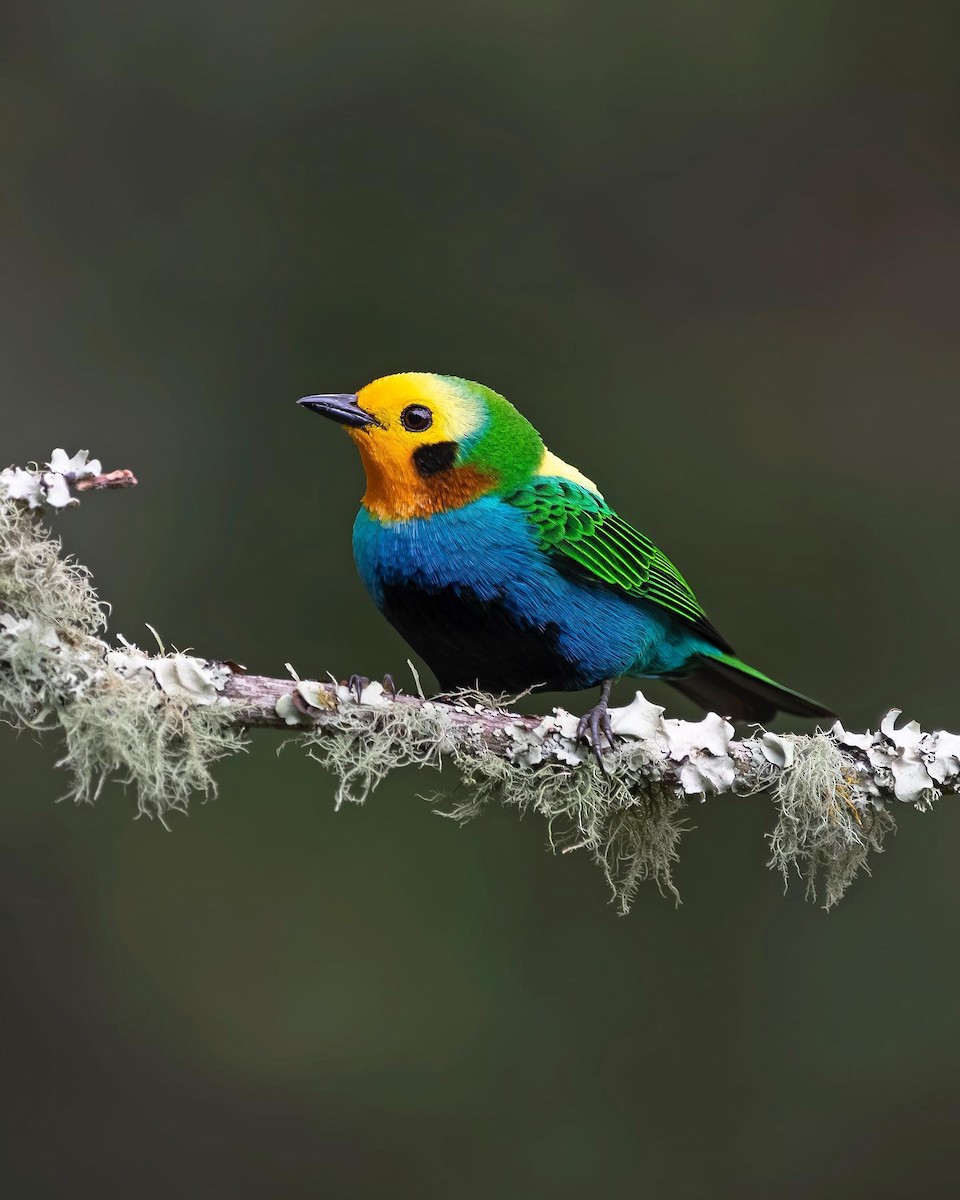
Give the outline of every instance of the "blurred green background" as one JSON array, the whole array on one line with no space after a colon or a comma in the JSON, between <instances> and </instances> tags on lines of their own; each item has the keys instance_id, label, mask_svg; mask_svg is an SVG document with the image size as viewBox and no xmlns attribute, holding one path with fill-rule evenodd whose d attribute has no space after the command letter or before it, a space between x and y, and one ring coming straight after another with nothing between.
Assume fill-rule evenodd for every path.
<instances>
[{"instance_id":1,"label":"blurred green background","mask_svg":"<svg viewBox=\"0 0 960 1200\"><path fill-rule=\"evenodd\" d=\"M347 439L292 406L308 391L346 390L403 368L465 374L503 391L689 574L715 622L749 660L864 727L894 703L932 727L960 728L955 677L960 211L958 7L784 0L412 3L9 2L2 11L2 463L83 447L141 477L136 492L93 498L56 521L68 547L93 568L115 630L148 645L147 620L173 645L236 658L263 672L406 674L407 649L369 604L353 571L349 531L363 483ZM568 1197L612 1195L840 1197L956 1194L959 805L946 800L932 817L901 813L901 834L836 912L825 915L763 868L772 808L760 798L697 808L678 873L680 910L647 887L629 919L617 919L586 856L549 857L542 822L492 811L463 832L416 799L437 781L410 774L390 780L366 808L333 813L331 778L268 735L219 770L220 796L165 832L115 787L92 810L57 806L56 748L2 730L0 1076L4 1170L10 1195Z\"/></svg>"}]
</instances>

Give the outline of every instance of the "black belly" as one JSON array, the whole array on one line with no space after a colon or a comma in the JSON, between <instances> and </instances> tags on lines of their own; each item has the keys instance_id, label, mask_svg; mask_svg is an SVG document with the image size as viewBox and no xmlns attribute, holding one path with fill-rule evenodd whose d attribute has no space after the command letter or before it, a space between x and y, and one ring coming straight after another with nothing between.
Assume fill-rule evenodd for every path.
<instances>
[{"instance_id":1,"label":"black belly","mask_svg":"<svg viewBox=\"0 0 960 1200\"><path fill-rule=\"evenodd\" d=\"M551 623L544 630L530 625L508 609L502 601L486 601L470 589L449 587L433 591L397 584L384 586L382 612L409 644L430 666L443 690L478 687L489 692L518 692L541 685L552 690L569 690L583 687L577 676L577 664L564 657L558 648L559 627Z\"/></svg>"}]
</instances>

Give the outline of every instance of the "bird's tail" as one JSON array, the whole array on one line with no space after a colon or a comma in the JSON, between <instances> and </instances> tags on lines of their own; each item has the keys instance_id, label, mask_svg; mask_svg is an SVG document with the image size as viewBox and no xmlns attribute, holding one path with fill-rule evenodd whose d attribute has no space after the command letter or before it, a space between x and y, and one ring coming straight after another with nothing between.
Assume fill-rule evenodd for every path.
<instances>
[{"instance_id":1,"label":"bird's tail","mask_svg":"<svg viewBox=\"0 0 960 1200\"><path fill-rule=\"evenodd\" d=\"M836 716L831 710L810 698L781 685L731 654L717 652L709 655L703 654L691 658L688 668L681 674L667 677L668 682L703 708L738 721L766 723L779 711L811 718Z\"/></svg>"}]
</instances>

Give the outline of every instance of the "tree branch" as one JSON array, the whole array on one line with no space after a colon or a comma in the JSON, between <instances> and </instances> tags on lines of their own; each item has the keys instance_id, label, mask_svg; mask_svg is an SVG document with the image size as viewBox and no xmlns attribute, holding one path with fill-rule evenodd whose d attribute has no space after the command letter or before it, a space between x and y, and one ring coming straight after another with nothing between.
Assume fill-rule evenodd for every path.
<instances>
[{"instance_id":1,"label":"tree branch","mask_svg":"<svg viewBox=\"0 0 960 1200\"><path fill-rule=\"evenodd\" d=\"M38 519L45 511L76 505L76 493L133 486L137 480L129 470L107 472L81 452L71 458L58 449L44 467L0 471L0 715L18 728L60 729L66 749L59 764L71 774L70 797L92 801L112 776L137 788L139 810L161 818L185 809L192 792L215 791L212 763L244 747L247 729L283 729L338 777L337 801L363 801L391 769L456 767L466 784L466 797L445 813L465 821L492 800L546 816L551 846L587 850L600 864L624 912L639 882L649 877L676 896L672 875L686 805L717 796L773 793L777 817L770 840L770 866L806 878L808 894L832 906L894 825L892 809L900 802L925 810L942 794L960 791L960 736L941 731L924 733L914 722L897 728L898 710L885 715L876 733L849 734L840 724L814 735L779 735L760 730L738 740L730 723L713 713L696 722L669 719L638 692L632 704L610 711L618 749L605 749L603 771L576 737L577 718L561 708L537 717L518 713L493 697L464 694L443 702L418 695L389 695L378 683L364 685L358 700L347 684L251 675L232 661L178 654L149 654L121 638L117 647L103 639L104 614L84 568L61 557L58 543Z\"/></svg>"},{"instance_id":2,"label":"tree branch","mask_svg":"<svg viewBox=\"0 0 960 1200\"><path fill-rule=\"evenodd\" d=\"M69 480L77 492L83 492L91 490L110 490L121 489L135 486L138 482L132 471L125 469L119 469L111 472L91 475Z\"/></svg>"}]
</instances>

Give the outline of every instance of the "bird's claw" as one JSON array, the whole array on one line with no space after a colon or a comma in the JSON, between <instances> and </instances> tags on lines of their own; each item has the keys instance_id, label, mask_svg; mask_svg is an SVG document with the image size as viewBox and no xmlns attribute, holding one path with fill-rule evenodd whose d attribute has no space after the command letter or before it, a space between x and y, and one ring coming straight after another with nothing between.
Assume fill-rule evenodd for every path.
<instances>
[{"instance_id":1,"label":"bird's claw","mask_svg":"<svg viewBox=\"0 0 960 1200\"><path fill-rule=\"evenodd\" d=\"M603 738L605 737L611 749L616 749L616 738L613 731L606 698L602 698L596 706L586 712L579 720L576 736L577 742L589 744L601 770L606 772L603 756Z\"/></svg>"},{"instance_id":2,"label":"bird's claw","mask_svg":"<svg viewBox=\"0 0 960 1200\"><path fill-rule=\"evenodd\" d=\"M356 674L352 674L349 678L346 685L358 704L362 702L362 695L365 688L371 683L368 677ZM396 700L400 690L397 686L391 674L384 675L382 686L385 693L389 695L391 699Z\"/></svg>"}]
</instances>

